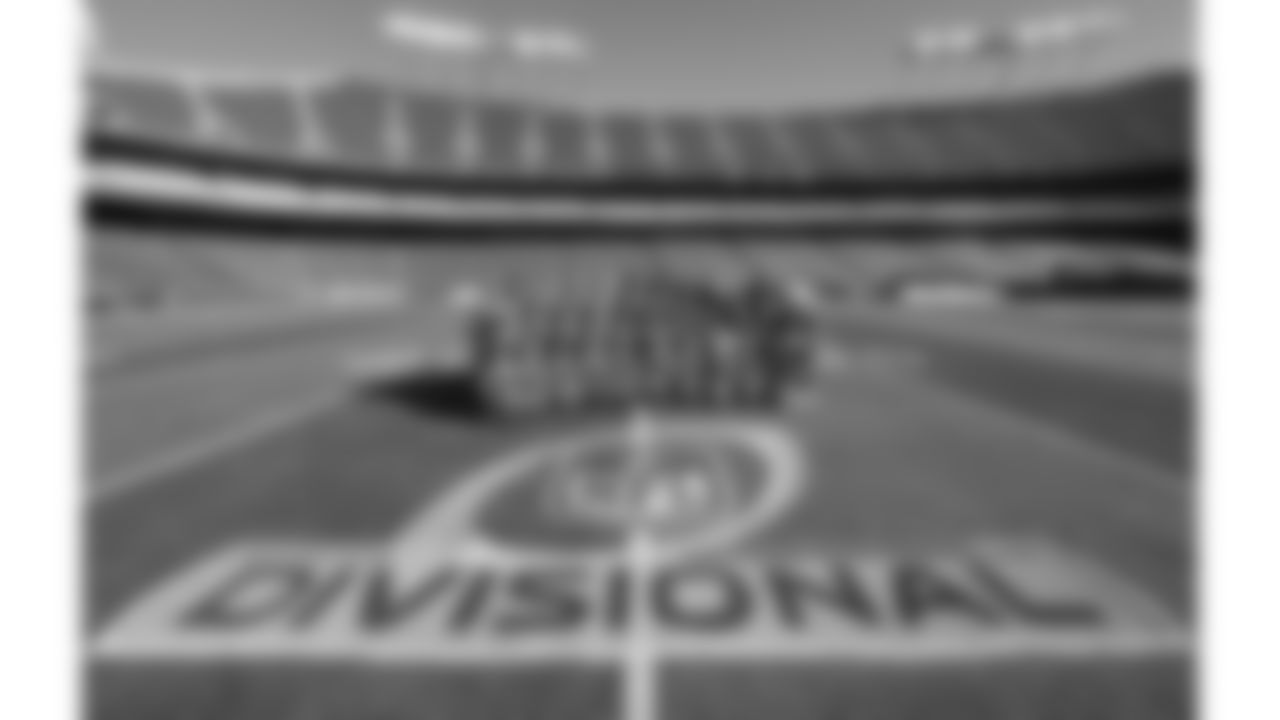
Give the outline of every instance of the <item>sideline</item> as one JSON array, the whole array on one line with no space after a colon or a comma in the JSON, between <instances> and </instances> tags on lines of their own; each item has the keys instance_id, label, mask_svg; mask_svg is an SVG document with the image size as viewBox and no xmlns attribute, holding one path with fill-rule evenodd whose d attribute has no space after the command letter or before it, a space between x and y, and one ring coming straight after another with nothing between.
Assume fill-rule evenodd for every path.
<instances>
[{"instance_id":1,"label":"sideline","mask_svg":"<svg viewBox=\"0 0 1280 720\"><path fill-rule=\"evenodd\" d=\"M159 453L122 470L112 472L92 482L87 497L94 504L119 498L173 476L180 471L187 470L211 461L216 458L283 432L336 407L347 400L347 393L339 391L329 392L246 421L235 422L223 431L209 434Z\"/></svg>"}]
</instances>

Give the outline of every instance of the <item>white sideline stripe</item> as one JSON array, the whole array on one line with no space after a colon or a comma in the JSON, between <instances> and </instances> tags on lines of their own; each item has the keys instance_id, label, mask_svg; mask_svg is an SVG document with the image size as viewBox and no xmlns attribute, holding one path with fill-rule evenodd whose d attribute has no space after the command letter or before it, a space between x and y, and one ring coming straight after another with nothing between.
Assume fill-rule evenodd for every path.
<instances>
[{"instance_id":1,"label":"white sideline stripe","mask_svg":"<svg viewBox=\"0 0 1280 720\"><path fill-rule=\"evenodd\" d=\"M193 441L149 457L122 470L114 471L93 482L90 491L90 499L95 503L111 500L145 487L185 469L189 469L237 449L288 429L341 403L347 397L342 392L330 392L284 408L276 412L263 414L253 419L232 423L226 430L202 436Z\"/></svg>"},{"instance_id":2,"label":"white sideline stripe","mask_svg":"<svg viewBox=\"0 0 1280 720\"><path fill-rule=\"evenodd\" d=\"M1144 484L1157 487L1173 495L1182 495L1186 487L1185 483L1178 482L1178 473L1167 471L1127 454L1084 439L1043 419L1024 412L1015 411L992 402L981 399L970 393L956 390L935 382L924 381L926 386L920 388L927 402L951 406L975 419L1000 428L1003 432L1056 446L1061 449L1088 457L1091 461L1120 469L1125 476L1136 480L1141 478Z\"/></svg>"}]
</instances>

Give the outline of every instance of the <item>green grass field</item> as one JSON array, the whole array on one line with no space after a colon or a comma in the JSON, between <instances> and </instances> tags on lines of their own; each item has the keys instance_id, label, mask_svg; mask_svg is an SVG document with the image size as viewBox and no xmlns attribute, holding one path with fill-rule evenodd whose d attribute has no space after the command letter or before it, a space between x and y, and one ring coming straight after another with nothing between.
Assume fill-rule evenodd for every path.
<instances>
[{"instance_id":1,"label":"green grass field","mask_svg":"<svg viewBox=\"0 0 1280 720\"><path fill-rule=\"evenodd\" d=\"M256 543L383 547L478 468L530 444L618 425L617 418L550 424L499 424L456 411L424 377L360 378L359 358L383 349L408 352L449 342L438 320L412 311L402 316L305 329L269 340L218 341L195 353L165 350L98 372L93 393L94 450L88 491L90 716L104 720L370 718L512 719L889 718L1177 719L1194 716L1193 654L1189 648L1134 654L1084 651L1058 656L1031 650L991 655L910 653L911 662L892 662L894 650L915 647L911 632L894 636L884 651L858 648L856 637L828 658L788 659L762 648L746 659L678 656L658 645L638 657L576 658L570 649L534 665L494 658L472 665L413 659L376 662L353 646L308 657L264 652L167 658L163 649L134 656L99 653L97 643L121 616L181 575L227 548ZM803 458L806 482L787 512L748 540L720 551L732 562L818 551L883 557L949 556L978 541L1047 544L1106 572L1169 618L1176 635L1193 635L1195 608L1193 405L1188 379L1148 361L1161 352L1171 366L1186 363L1186 348L1168 338L1186 330L1173 311L1123 322L1150 329L1151 342L1136 353L1133 331L1117 344L1114 319L1091 319L1081 310L1060 318L906 319L882 312L833 313L825 337L844 361L779 416L761 420L793 439ZM1068 337L1079 352L1058 352L1045 336ZM258 416L295 407L276 422L258 423ZM978 321L1001 331L963 330ZM636 683L648 697L636 706Z\"/></svg>"}]
</instances>

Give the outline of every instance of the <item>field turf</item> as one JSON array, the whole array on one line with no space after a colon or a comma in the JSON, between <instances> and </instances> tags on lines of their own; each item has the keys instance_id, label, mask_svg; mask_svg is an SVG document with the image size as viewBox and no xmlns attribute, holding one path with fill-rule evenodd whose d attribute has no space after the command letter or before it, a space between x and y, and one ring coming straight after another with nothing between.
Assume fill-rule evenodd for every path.
<instances>
[{"instance_id":1,"label":"field turf","mask_svg":"<svg viewBox=\"0 0 1280 720\"><path fill-rule=\"evenodd\" d=\"M454 341L438 316L415 313L318 325L268 338L228 339L194 350L151 351L95 371L91 413L94 446L86 491L90 715L97 720L296 720L434 718L440 720L720 720L1015 720L1171 720L1194 717L1194 655L1191 651L1140 657L1000 658L957 663L883 663L868 659L788 663L764 655L749 663L649 658L653 698L643 719L628 711L629 669L622 663L550 662L537 666L446 667L349 659L176 662L97 656L94 641L124 610L161 583L216 551L246 541L383 543L473 468L528 444L615 422L607 418L551 424L499 424L471 414L418 361ZM865 311L831 314L824 332L838 362L775 422L803 448L809 480L791 512L740 551L765 554L799 548L831 548L880 553L943 552L983 539L1033 539L1052 543L1111 571L1165 608L1190 635L1195 624L1193 397L1185 372L1186 350L1166 319L1153 320L1148 335L1087 322L1088 310L1067 317L983 319L981 331L965 332L966 323ZM1076 350L1058 352L1064 336Z\"/></svg>"}]
</instances>

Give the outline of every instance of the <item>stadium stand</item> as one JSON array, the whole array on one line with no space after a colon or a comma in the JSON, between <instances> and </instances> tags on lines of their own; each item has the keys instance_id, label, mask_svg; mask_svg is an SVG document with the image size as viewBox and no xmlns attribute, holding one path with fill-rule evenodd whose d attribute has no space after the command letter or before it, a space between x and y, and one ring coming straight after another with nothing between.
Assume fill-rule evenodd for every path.
<instances>
[{"instance_id":1,"label":"stadium stand","mask_svg":"<svg viewBox=\"0 0 1280 720\"><path fill-rule=\"evenodd\" d=\"M577 108L519 99L477 98L397 87L366 79L186 80L173 76L102 70L90 76L88 209L98 231L90 245L91 304L97 312L388 302L407 294L437 294L446 277L496 278L537 264L570 279L575 268L614 266L636 255L715 267L725 252L778 272L836 276L846 285L875 286L875 275L915 272L1003 280L1052 273L1074 262L1065 246L1103 243L1117 257L1136 244L1183 251L1192 244L1193 82L1187 75L1162 75L1050 95L878 109L821 108L783 112L665 113ZM941 239L944 249L905 258L894 246L915 238ZM478 265L465 245L478 239L494 250ZM1011 239L1026 250L987 252L986 245ZM858 239L857 248L831 240Z\"/></svg>"},{"instance_id":2,"label":"stadium stand","mask_svg":"<svg viewBox=\"0 0 1280 720\"><path fill-rule=\"evenodd\" d=\"M1191 129L1189 80L1173 76L1146 79L1111 88L1029 100L989 100L973 106L940 106L860 111L829 110L782 114L728 114L718 117L613 111L597 113L539 106L531 102L483 100L395 89L366 81L301 82L275 87L265 85L192 88L162 77L122 77L105 74L93 77L94 138L179 145L193 151L250 154L280 163L389 171L400 169L421 176L552 179L583 175L616 181L668 178L742 184L780 178L813 182L860 179L864 181L1019 178L1120 171L1184 165Z\"/></svg>"}]
</instances>

